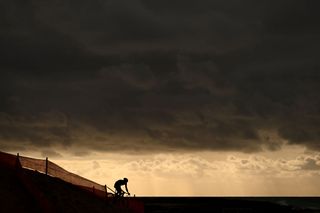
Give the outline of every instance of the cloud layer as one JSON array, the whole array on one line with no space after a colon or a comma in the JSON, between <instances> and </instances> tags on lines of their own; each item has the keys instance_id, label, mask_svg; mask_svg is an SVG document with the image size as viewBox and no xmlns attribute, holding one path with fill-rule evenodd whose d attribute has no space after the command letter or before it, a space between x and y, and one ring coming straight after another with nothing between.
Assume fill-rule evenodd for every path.
<instances>
[{"instance_id":1,"label":"cloud layer","mask_svg":"<svg viewBox=\"0 0 320 213\"><path fill-rule=\"evenodd\" d=\"M29 1L1 1L0 54L1 77L0 82L0 147L4 149L20 149L25 146L44 147L59 145L84 147L90 150L120 151L124 150L131 153L146 151L203 150L230 150L244 152L256 152L264 149L277 150L285 143L302 145L319 151L320 127L320 106L319 39L317 3L313 1L267 1L263 2L249 1L191 1L140 1L136 0L106 1Z\"/></svg>"},{"instance_id":2,"label":"cloud layer","mask_svg":"<svg viewBox=\"0 0 320 213\"><path fill-rule=\"evenodd\" d=\"M57 160L57 163L67 169L88 178L107 185L112 188L113 183L120 178L127 177L129 180L129 191L141 195L199 195L203 196L208 195L224 195L233 196L237 195L256 196L286 196L291 195L317 196L319 193L320 158L319 154L301 154L296 157L282 158L259 155L242 155L242 157L235 153L230 153L220 159L207 158L203 152L201 155L195 154L171 154L166 153L146 156L140 156L138 160L135 156L114 154L104 154L102 159L95 158L93 161L92 156L81 160Z\"/></svg>"}]
</instances>

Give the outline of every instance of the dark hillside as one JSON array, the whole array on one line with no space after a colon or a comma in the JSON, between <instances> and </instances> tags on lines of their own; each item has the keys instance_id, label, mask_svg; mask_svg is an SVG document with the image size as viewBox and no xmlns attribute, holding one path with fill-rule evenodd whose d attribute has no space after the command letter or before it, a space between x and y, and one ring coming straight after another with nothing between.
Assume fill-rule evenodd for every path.
<instances>
[{"instance_id":1,"label":"dark hillside","mask_svg":"<svg viewBox=\"0 0 320 213\"><path fill-rule=\"evenodd\" d=\"M26 170L26 173L38 187L41 192L44 193L45 197L49 202L55 213L56 212L60 212L62 211L67 213L80 212L94 212L98 213L107 212L111 212L111 207L105 199L96 196L90 192L87 191L69 183L63 181L57 178L47 176L41 173L35 172L30 170Z\"/></svg>"},{"instance_id":2,"label":"dark hillside","mask_svg":"<svg viewBox=\"0 0 320 213\"><path fill-rule=\"evenodd\" d=\"M0 212L18 212L22 213L27 212L40 212L40 208L36 201L29 193L20 181L16 174L15 170L5 167L0 164L0 170L1 168L0 177Z\"/></svg>"},{"instance_id":3,"label":"dark hillside","mask_svg":"<svg viewBox=\"0 0 320 213\"><path fill-rule=\"evenodd\" d=\"M57 178L51 177L41 173L25 169L17 170L0 165L1 172L0 175L0 185L1 189L0 194L0 212L61 212L71 213L78 212L102 213L111 212L130 212L125 209L120 209L112 203L111 198L102 198L96 196L90 192L80 188L79 187L63 181Z\"/></svg>"}]
</instances>

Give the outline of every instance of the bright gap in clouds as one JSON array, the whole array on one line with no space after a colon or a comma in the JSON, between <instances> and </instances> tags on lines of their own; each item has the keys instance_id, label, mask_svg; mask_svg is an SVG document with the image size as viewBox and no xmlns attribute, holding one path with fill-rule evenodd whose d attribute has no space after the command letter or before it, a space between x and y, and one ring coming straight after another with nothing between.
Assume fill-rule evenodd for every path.
<instances>
[{"instance_id":1,"label":"bright gap in clouds","mask_svg":"<svg viewBox=\"0 0 320 213\"><path fill-rule=\"evenodd\" d=\"M303 148L290 146L280 151L272 152L264 152L256 154L249 154L230 152L201 152L179 153L144 155L132 155L101 153L93 153L86 156L79 157L61 152L64 158L51 158L51 160L68 170L102 184L107 184L111 189L115 180L125 177L129 178L129 189L131 193L141 196L257 196L304 196L308 195L313 196L320 195L319 189L320 187L320 154L315 152L306 152ZM33 157L37 154L33 152Z\"/></svg>"}]
</instances>

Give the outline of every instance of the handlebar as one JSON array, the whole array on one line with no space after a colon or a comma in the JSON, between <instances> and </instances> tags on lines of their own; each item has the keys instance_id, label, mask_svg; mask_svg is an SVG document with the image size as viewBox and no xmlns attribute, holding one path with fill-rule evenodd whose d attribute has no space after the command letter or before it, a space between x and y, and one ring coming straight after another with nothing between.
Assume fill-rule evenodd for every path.
<instances>
[{"instance_id":1,"label":"handlebar","mask_svg":"<svg viewBox=\"0 0 320 213\"><path fill-rule=\"evenodd\" d=\"M118 196L123 197L125 195L130 196L130 193L123 191L119 194L121 195L118 194ZM114 195L117 196L117 194Z\"/></svg>"}]
</instances>

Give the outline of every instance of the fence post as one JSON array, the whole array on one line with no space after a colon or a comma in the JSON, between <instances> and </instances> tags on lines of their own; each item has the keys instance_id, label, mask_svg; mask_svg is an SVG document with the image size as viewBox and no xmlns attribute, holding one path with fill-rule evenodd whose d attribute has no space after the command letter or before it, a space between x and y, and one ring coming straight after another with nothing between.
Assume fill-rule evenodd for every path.
<instances>
[{"instance_id":1,"label":"fence post","mask_svg":"<svg viewBox=\"0 0 320 213\"><path fill-rule=\"evenodd\" d=\"M17 169L21 167L21 165L19 157L20 157L19 154L20 153L17 153L15 165Z\"/></svg>"},{"instance_id":2,"label":"fence post","mask_svg":"<svg viewBox=\"0 0 320 213\"><path fill-rule=\"evenodd\" d=\"M46 166L45 173L47 176L48 172L48 157L46 157Z\"/></svg>"}]
</instances>

